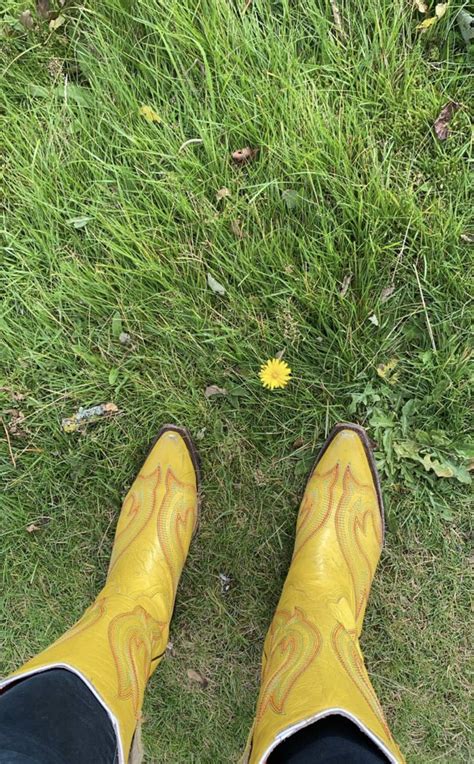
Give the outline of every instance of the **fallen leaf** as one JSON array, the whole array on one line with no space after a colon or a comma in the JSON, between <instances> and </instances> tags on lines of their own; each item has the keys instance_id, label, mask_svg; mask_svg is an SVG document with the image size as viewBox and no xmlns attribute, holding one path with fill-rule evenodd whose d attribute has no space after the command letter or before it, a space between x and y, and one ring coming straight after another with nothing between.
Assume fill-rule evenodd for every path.
<instances>
[{"instance_id":1,"label":"fallen leaf","mask_svg":"<svg viewBox=\"0 0 474 764\"><path fill-rule=\"evenodd\" d=\"M209 272L207 275L207 282L209 287L214 293L222 296L226 294L226 290L224 286L222 286Z\"/></svg>"},{"instance_id":2,"label":"fallen leaf","mask_svg":"<svg viewBox=\"0 0 474 764\"><path fill-rule=\"evenodd\" d=\"M142 105L139 110L139 114L144 117L147 122L152 123L159 123L162 121L159 115L151 106L147 105Z\"/></svg>"},{"instance_id":3,"label":"fallen leaf","mask_svg":"<svg viewBox=\"0 0 474 764\"><path fill-rule=\"evenodd\" d=\"M232 587L233 582L231 577L222 572L219 573L219 578L221 586L221 594L224 595L228 593Z\"/></svg>"},{"instance_id":4,"label":"fallen leaf","mask_svg":"<svg viewBox=\"0 0 474 764\"><path fill-rule=\"evenodd\" d=\"M435 16L432 17L424 19L421 23L417 25L416 29L421 31L425 31L438 22L438 18Z\"/></svg>"},{"instance_id":5,"label":"fallen leaf","mask_svg":"<svg viewBox=\"0 0 474 764\"><path fill-rule=\"evenodd\" d=\"M235 237L239 239L243 239L245 235L245 234L241 226L241 224L239 220L233 220L230 225L231 229L232 232Z\"/></svg>"},{"instance_id":6,"label":"fallen leaf","mask_svg":"<svg viewBox=\"0 0 474 764\"><path fill-rule=\"evenodd\" d=\"M394 285L390 285L390 286L383 288L381 292L380 299L381 303L383 303L387 301L392 295L394 293L395 287Z\"/></svg>"},{"instance_id":7,"label":"fallen leaf","mask_svg":"<svg viewBox=\"0 0 474 764\"><path fill-rule=\"evenodd\" d=\"M0 392L5 393L6 393L10 396L11 400L16 401L16 402L24 400L26 397L26 395L17 391L12 390L11 388L5 387L0 387Z\"/></svg>"},{"instance_id":8,"label":"fallen leaf","mask_svg":"<svg viewBox=\"0 0 474 764\"><path fill-rule=\"evenodd\" d=\"M66 19L66 17L61 15L59 15L55 18L50 20L49 25L50 30L55 30L59 28L65 23Z\"/></svg>"},{"instance_id":9,"label":"fallen leaf","mask_svg":"<svg viewBox=\"0 0 474 764\"><path fill-rule=\"evenodd\" d=\"M377 314L372 314L372 315L368 317L368 319L374 326L378 327L379 325L379 321L376 315Z\"/></svg>"},{"instance_id":10,"label":"fallen leaf","mask_svg":"<svg viewBox=\"0 0 474 764\"><path fill-rule=\"evenodd\" d=\"M424 0L414 0L415 5L417 9L420 13L427 13L428 11L428 7Z\"/></svg>"},{"instance_id":11,"label":"fallen leaf","mask_svg":"<svg viewBox=\"0 0 474 764\"><path fill-rule=\"evenodd\" d=\"M22 438L20 437L25 437L30 434L28 429L24 426L24 422L26 418L24 413L18 409L10 409L5 412L10 415L10 419L6 426L11 436Z\"/></svg>"},{"instance_id":12,"label":"fallen leaf","mask_svg":"<svg viewBox=\"0 0 474 764\"><path fill-rule=\"evenodd\" d=\"M399 359L393 358L386 363L379 364L376 369L378 376L383 379L389 384L394 385L398 382L399 378L399 372L395 371L399 363Z\"/></svg>"},{"instance_id":13,"label":"fallen leaf","mask_svg":"<svg viewBox=\"0 0 474 764\"><path fill-rule=\"evenodd\" d=\"M119 410L116 404L109 402L110 403L101 404L85 409L81 407L76 414L71 417L62 419L61 426L63 431L69 433L80 431L86 425L90 423L94 423L104 418L108 418L119 413Z\"/></svg>"},{"instance_id":14,"label":"fallen leaf","mask_svg":"<svg viewBox=\"0 0 474 764\"><path fill-rule=\"evenodd\" d=\"M211 385L206 387L204 394L206 398L207 399L208 399L214 396L219 395L223 396L227 395L227 390L216 385Z\"/></svg>"},{"instance_id":15,"label":"fallen leaf","mask_svg":"<svg viewBox=\"0 0 474 764\"><path fill-rule=\"evenodd\" d=\"M346 294L349 288L352 281L353 275L351 274L347 274L344 278L342 282L339 294L341 297L345 297Z\"/></svg>"},{"instance_id":16,"label":"fallen leaf","mask_svg":"<svg viewBox=\"0 0 474 764\"><path fill-rule=\"evenodd\" d=\"M446 140L449 134L449 130L448 126L452 118L460 107L460 103L454 101L450 101L444 105L438 117L434 123L434 131L439 140L443 141Z\"/></svg>"},{"instance_id":17,"label":"fallen leaf","mask_svg":"<svg viewBox=\"0 0 474 764\"><path fill-rule=\"evenodd\" d=\"M257 154L258 150L247 146L247 147L232 152L232 158L235 162L239 164L243 164L249 161L254 159Z\"/></svg>"},{"instance_id":18,"label":"fallen leaf","mask_svg":"<svg viewBox=\"0 0 474 764\"><path fill-rule=\"evenodd\" d=\"M208 679L200 672L193 669L187 669L187 675L190 680L200 685L204 690L208 685Z\"/></svg>"},{"instance_id":19,"label":"fallen leaf","mask_svg":"<svg viewBox=\"0 0 474 764\"><path fill-rule=\"evenodd\" d=\"M447 10L449 3L450 2L443 2L445 3L440 3L436 4L435 9L435 15L438 19L442 18L445 14Z\"/></svg>"},{"instance_id":20,"label":"fallen leaf","mask_svg":"<svg viewBox=\"0 0 474 764\"><path fill-rule=\"evenodd\" d=\"M70 225L76 229L81 229L87 226L92 218L87 216L69 218L66 222L67 225Z\"/></svg>"},{"instance_id":21,"label":"fallen leaf","mask_svg":"<svg viewBox=\"0 0 474 764\"><path fill-rule=\"evenodd\" d=\"M47 516L39 516L32 522L26 526L26 531L29 533L35 533L41 530L51 521L51 517Z\"/></svg>"},{"instance_id":22,"label":"fallen leaf","mask_svg":"<svg viewBox=\"0 0 474 764\"><path fill-rule=\"evenodd\" d=\"M121 332L118 337L120 344L125 345L129 345L131 342L131 336L129 333L125 332Z\"/></svg>"},{"instance_id":23,"label":"fallen leaf","mask_svg":"<svg viewBox=\"0 0 474 764\"><path fill-rule=\"evenodd\" d=\"M33 29L35 24L32 14L30 10L26 10L21 13L19 17L19 21L22 25L24 27L29 30Z\"/></svg>"},{"instance_id":24,"label":"fallen leaf","mask_svg":"<svg viewBox=\"0 0 474 764\"><path fill-rule=\"evenodd\" d=\"M225 198L227 198L231 196L231 192L228 188L224 187L217 191L216 196L217 201L219 201Z\"/></svg>"},{"instance_id":25,"label":"fallen leaf","mask_svg":"<svg viewBox=\"0 0 474 764\"><path fill-rule=\"evenodd\" d=\"M421 461L427 471L433 471L437 477L444 478L456 478L460 483L469 484L473 481L468 471L465 467L455 464L447 460L433 457L431 454L426 454Z\"/></svg>"},{"instance_id":26,"label":"fallen leaf","mask_svg":"<svg viewBox=\"0 0 474 764\"><path fill-rule=\"evenodd\" d=\"M457 16L457 20L461 34L466 45L468 45L474 38L474 16L469 13L464 9L461 9Z\"/></svg>"},{"instance_id":27,"label":"fallen leaf","mask_svg":"<svg viewBox=\"0 0 474 764\"><path fill-rule=\"evenodd\" d=\"M174 648L174 643L171 641L169 641L166 648L166 654L170 656L170 657L174 657L176 656L176 652Z\"/></svg>"},{"instance_id":28,"label":"fallen leaf","mask_svg":"<svg viewBox=\"0 0 474 764\"><path fill-rule=\"evenodd\" d=\"M39 16L45 19L49 18L50 11L50 7L49 0L37 0L36 5L36 10Z\"/></svg>"},{"instance_id":29,"label":"fallen leaf","mask_svg":"<svg viewBox=\"0 0 474 764\"><path fill-rule=\"evenodd\" d=\"M285 204L289 210L295 209L299 207L301 202L301 198L300 194L297 190L291 189L285 189L282 193L282 198Z\"/></svg>"},{"instance_id":30,"label":"fallen leaf","mask_svg":"<svg viewBox=\"0 0 474 764\"><path fill-rule=\"evenodd\" d=\"M474 235L465 233L462 233L460 236L461 241L462 241L468 244L474 244Z\"/></svg>"},{"instance_id":31,"label":"fallen leaf","mask_svg":"<svg viewBox=\"0 0 474 764\"><path fill-rule=\"evenodd\" d=\"M119 339L122 332L122 321L120 313L117 311L113 314L112 321L112 325L111 329L112 331L112 335L115 339Z\"/></svg>"}]
</instances>

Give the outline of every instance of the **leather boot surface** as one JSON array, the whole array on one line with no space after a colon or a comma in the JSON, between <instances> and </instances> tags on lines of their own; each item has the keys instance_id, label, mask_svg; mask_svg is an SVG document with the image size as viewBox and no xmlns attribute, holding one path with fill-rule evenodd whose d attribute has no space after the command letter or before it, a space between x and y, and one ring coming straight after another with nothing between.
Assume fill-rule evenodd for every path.
<instances>
[{"instance_id":1,"label":"leather boot surface","mask_svg":"<svg viewBox=\"0 0 474 764\"><path fill-rule=\"evenodd\" d=\"M359 640L372 581L382 548L383 536L383 510L377 475L368 439L363 430L355 425L338 425L328 439L309 478L299 512L293 557L279 603L265 641L260 689L254 726L249 741L246 758L252 764L265 761L278 742L304 727L330 714L340 714L352 720L383 750L390 762L404 762L403 758L391 735L382 710L368 676L359 644Z\"/></svg>"},{"instance_id":2,"label":"leather boot surface","mask_svg":"<svg viewBox=\"0 0 474 764\"><path fill-rule=\"evenodd\" d=\"M3 687L18 679L52 667L66 667L81 677L107 710L116 731L120 762L127 761L133 735L140 717L144 691L148 678L160 662L168 643L168 634L178 582L198 519L198 468L193 448L185 431L167 425L161 432L124 501L116 532L107 579L103 590L77 623L50 647L28 662L4 682Z\"/></svg>"}]
</instances>

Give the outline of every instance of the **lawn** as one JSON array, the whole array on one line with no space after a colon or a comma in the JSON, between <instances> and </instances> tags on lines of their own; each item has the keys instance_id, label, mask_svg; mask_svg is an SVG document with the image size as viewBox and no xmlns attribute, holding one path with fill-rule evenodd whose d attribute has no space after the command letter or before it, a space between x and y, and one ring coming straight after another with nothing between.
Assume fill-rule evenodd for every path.
<instances>
[{"instance_id":1,"label":"lawn","mask_svg":"<svg viewBox=\"0 0 474 764\"><path fill-rule=\"evenodd\" d=\"M376 443L388 516L386 546L374 585L362 642L370 671L399 745L413 764L470 760L468 656L469 618L469 336L468 277L473 233L469 98L471 54L456 28L457 1L426 33L416 28L424 16L407 0L384 0L363 4L340 2L342 30L335 25L330 0L168 0L111 0L105 3L67 4L52 25L24 1L5 0L2 39L2 116L1 393L2 670L11 670L62 633L77 618L103 585L119 506L154 433L167 421L186 424L194 434L204 467L202 521L182 578L171 635L173 648L150 683L145 706L146 761L174 764L236 762L245 742L256 699L261 648L291 555L296 511L310 464L331 426L342 419L363 423ZM121 412L78 433L64 433L60 421L84 406L111 401ZM294 379L285 390L266 391L258 379L259 364L283 351ZM432 123L449 100L461 103L444 142L435 137ZM245 164L232 160L231 153L247 146L256 150ZM189 680L189 668L208 678L207 688ZM219 385L227 394L205 397L208 385ZM226 290L221 295L209 287L209 275ZM229 592L223 591L220 573L233 579Z\"/></svg>"}]
</instances>

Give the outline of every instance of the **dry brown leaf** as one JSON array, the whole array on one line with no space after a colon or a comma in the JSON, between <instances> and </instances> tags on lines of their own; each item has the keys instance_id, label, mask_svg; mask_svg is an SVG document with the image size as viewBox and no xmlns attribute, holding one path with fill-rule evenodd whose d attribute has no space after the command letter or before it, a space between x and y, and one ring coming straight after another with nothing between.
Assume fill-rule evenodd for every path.
<instances>
[{"instance_id":1,"label":"dry brown leaf","mask_svg":"<svg viewBox=\"0 0 474 764\"><path fill-rule=\"evenodd\" d=\"M7 387L0 387L0 392L7 393L13 401L21 401L25 399L26 395L24 394Z\"/></svg>"},{"instance_id":2,"label":"dry brown leaf","mask_svg":"<svg viewBox=\"0 0 474 764\"><path fill-rule=\"evenodd\" d=\"M31 523L26 527L26 531L31 534L40 530L41 530L40 526L36 525L35 523Z\"/></svg>"},{"instance_id":3,"label":"dry brown leaf","mask_svg":"<svg viewBox=\"0 0 474 764\"><path fill-rule=\"evenodd\" d=\"M32 14L30 10L26 10L21 13L19 17L19 21L22 25L24 27L28 30L34 29L34 20Z\"/></svg>"},{"instance_id":4,"label":"dry brown leaf","mask_svg":"<svg viewBox=\"0 0 474 764\"><path fill-rule=\"evenodd\" d=\"M231 196L231 193L229 189L225 187L223 187L217 191L216 196L217 201L219 201L222 199L227 198Z\"/></svg>"},{"instance_id":5,"label":"dry brown leaf","mask_svg":"<svg viewBox=\"0 0 474 764\"><path fill-rule=\"evenodd\" d=\"M461 241L462 241L468 244L474 244L474 235L466 233L462 233L460 236Z\"/></svg>"},{"instance_id":6,"label":"dry brown leaf","mask_svg":"<svg viewBox=\"0 0 474 764\"><path fill-rule=\"evenodd\" d=\"M204 690L208 685L208 679L200 672L193 669L187 669L187 675L190 680L200 685Z\"/></svg>"},{"instance_id":7,"label":"dry brown leaf","mask_svg":"<svg viewBox=\"0 0 474 764\"><path fill-rule=\"evenodd\" d=\"M345 296L350 286L353 276L352 274L347 274L343 279L339 293L340 296L343 297Z\"/></svg>"},{"instance_id":8,"label":"dry brown leaf","mask_svg":"<svg viewBox=\"0 0 474 764\"><path fill-rule=\"evenodd\" d=\"M247 146L241 149L234 151L231 156L234 161L239 164L243 164L255 158L257 154L258 150Z\"/></svg>"},{"instance_id":9,"label":"dry brown leaf","mask_svg":"<svg viewBox=\"0 0 474 764\"><path fill-rule=\"evenodd\" d=\"M10 415L10 421L6 424L9 434L15 437L26 437L29 433L28 429L23 424L26 418L22 411L18 409L10 409L5 412Z\"/></svg>"},{"instance_id":10,"label":"dry brown leaf","mask_svg":"<svg viewBox=\"0 0 474 764\"><path fill-rule=\"evenodd\" d=\"M44 19L48 19L50 14L50 5L49 0L37 0L36 5L36 10L39 16Z\"/></svg>"},{"instance_id":11,"label":"dry brown leaf","mask_svg":"<svg viewBox=\"0 0 474 764\"><path fill-rule=\"evenodd\" d=\"M204 394L207 400L208 399L217 395L223 396L227 395L227 390L216 385L211 385L207 387L206 388Z\"/></svg>"},{"instance_id":12,"label":"dry brown leaf","mask_svg":"<svg viewBox=\"0 0 474 764\"><path fill-rule=\"evenodd\" d=\"M243 239L245 235L245 234L241 226L241 224L239 220L233 220L230 225L231 229L232 232L235 237L239 239Z\"/></svg>"},{"instance_id":13,"label":"dry brown leaf","mask_svg":"<svg viewBox=\"0 0 474 764\"><path fill-rule=\"evenodd\" d=\"M434 130L438 139L442 141L446 140L449 134L449 124L454 115L460 108L460 103L454 101L450 101L444 105L438 117L434 123Z\"/></svg>"},{"instance_id":14,"label":"dry brown leaf","mask_svg":"<svg viewBox=\"0 0 474 764\"><path fill-rule=\"evenodd\" d=\"M385 302L391 297L394 292L395 288L396 287L392 284L382 289L380 297L381 304Z\"/></svg>"}]
</instances>

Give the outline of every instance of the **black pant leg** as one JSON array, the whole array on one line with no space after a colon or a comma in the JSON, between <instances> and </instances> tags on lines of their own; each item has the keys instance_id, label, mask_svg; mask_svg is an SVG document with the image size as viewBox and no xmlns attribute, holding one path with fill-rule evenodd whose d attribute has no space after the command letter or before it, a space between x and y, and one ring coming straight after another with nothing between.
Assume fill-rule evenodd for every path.
<instances>
[{"instance_id":1,"label":"black pant leg","mask_svg":"<svg viewBox=\"0 0 474 764\"><path fill-rule=\"evenodd\" d=\"M387 764L388 760L378 747L350 720L340 715L333 715L322 719L296 733L279 745L270 755L268 759L268 764Z\"/></svg>"},{"instance_id":2,"label":"black pant leg","mask_svg":"<svg viewBox=\"0 0 474 764\"><path fill-rule=\"evenodd\" d=\"M117 760L117 746L115 732L106 711L81 679L71 672L63 669L51 669L22 680L5 690L0 697L0 764L114 764Z\"/></svg>"}]
</instances>

